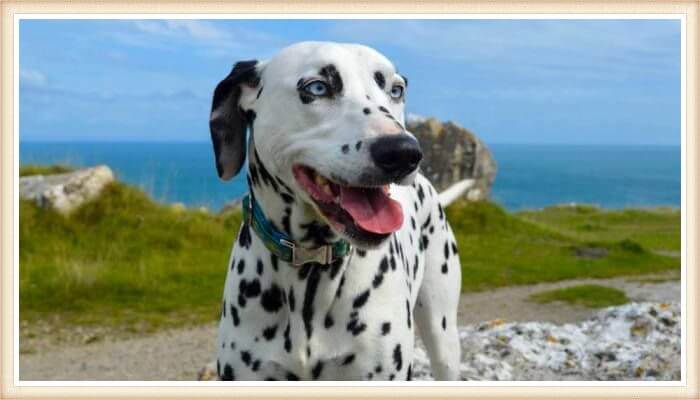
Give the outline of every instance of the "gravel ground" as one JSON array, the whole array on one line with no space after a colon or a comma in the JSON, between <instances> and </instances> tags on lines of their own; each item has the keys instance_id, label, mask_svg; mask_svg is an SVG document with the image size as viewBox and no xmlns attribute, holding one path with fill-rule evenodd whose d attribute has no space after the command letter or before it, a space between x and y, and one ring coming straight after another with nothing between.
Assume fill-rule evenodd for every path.
<instances>
[{"instance_id":1,"label":"gravel ground","mask_svg":"<svg viewBox=\"0 0 700 400\"><path fill-rule=\"evenodd\" d=\"M647 320L654 342L646 343L642 337L633 342L624 336L611 339L611 343L634 343L632 347L610 344L611 348L601 351L615 354L616 360L622 359L620 354L634 350L636 367L632 369L633 374L628 377L632 362L613 368L609 374L594 375L588 370L591 347L599 341L591 339L571 361L573 366L550 365L546 368L522 354L521 349L508 356L496 355L490 349L478 352L465 351L464 377L470 379L675 379L671 367L652 357L654 346L662 346L673 355L673 330L662 331L656 320L644 313L652 306L660 309L658 305L641 305L622 314L621 320L598 316L591 309L560 303L538 304L527 301L528 296L535 292L585 283L595 283L620 288L633 302L680 303L680 282L676 280L652 282L627 278L601 280L576 280L547 284L513 287L462 295L459 314L464 349L474 348L475 342L464 342L474 340L490 343L479 329L484 320L511 330L515 325L530 335L528 342L548 342L544 332L560 332L562 337L582 341L581 332L587 332L588 338L601 337L595 326L604 326L614 320L618 327L625 327L625 315L637 313L632 318ZM104 340L82 345L76 344L57 346L44 343L36 345L35 354L20 354L20 380L195 380L201 367L211 361L214 353L213 341L216 336L216 323L199 327L167 331L142 337L123 340L106 336ZM591 318L601 323L583 326L587 323L556 326ZM522 375L518 371L538 371L545 371L542 376ZM419 363L424 354L419 347L416 357L418 363L416 372L421 376ZM540 321L534 325L511 324L509 322ZM670 313L675 312L677 305L672 305ZM563 348L557 350L558 354L567 352ZM549 348L540 346L537 351ZM657 371L648 375L647 370ZM488 329L486 333L499 331ZM469 358L477 360L475 365Z\"/></svg>"}]
</instances>

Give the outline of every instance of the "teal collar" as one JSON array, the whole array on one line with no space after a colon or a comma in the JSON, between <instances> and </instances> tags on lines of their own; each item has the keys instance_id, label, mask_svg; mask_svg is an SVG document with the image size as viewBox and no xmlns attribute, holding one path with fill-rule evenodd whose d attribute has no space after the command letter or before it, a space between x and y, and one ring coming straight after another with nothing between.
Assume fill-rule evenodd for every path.
<instances>
[{"instance_id":1,"label":"teal collar","mask_svg":"<svg viewBox=\"0 0 700 400\"><path fill-rule=\"evenodd\" d=\"M288 235L275 229L266 218L258 203L247 194L243 199L242 205L244 221L252 228L263 242L268 250L274 254L281 260L287 262L296 267L313 262L327 265L340 258L348 254L351 250L351 245L346 241L342 239L331 244L326 245L311 249L298 246Z\"/></svg>"}]
</instances>

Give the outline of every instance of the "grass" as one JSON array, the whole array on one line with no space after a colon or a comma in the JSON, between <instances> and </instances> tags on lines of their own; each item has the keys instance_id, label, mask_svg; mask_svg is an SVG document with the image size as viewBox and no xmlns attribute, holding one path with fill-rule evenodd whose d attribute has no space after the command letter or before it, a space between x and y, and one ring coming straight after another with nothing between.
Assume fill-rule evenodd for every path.
<instances>
[{"instance_id":1,"label":"grass","mask_svg":"<svg viewBox=\"0 0 700 400\"><path fill-rule=\"evenodd\" d=\"M65 165L52 165L48 166L28 164L30 165L20 165L19 174L20 177L34 175L47 175L64 173L73 171L75 169L73 167Z\"/></svg>"},{"instance_id":2,"label":"grass","mask_svg":"<svg viewBox=\"0 0 700 400\"><path fill-rule=\"evenodd\" d=\"M586 284L536 293L530 296L530 300L539 303L549 303L558 301L576 305L580 305L591 308L600 308L624 304L630 301L622 290L605 286L590 284Z\"/></svg>"},{"instance_id":3,"label":"grass","mask_svg":"<svg viewBox=\"0 0 700 400\"><path fill-rule=\"evenodd\" d=\"M649 250L681 251L681 214L679 209L666 208L642 209L607 210L592 206L578 205L573 207L567 206L555 206L546 208L541 211L524 211L516 214L523 219L556 231L579 240L588 241L602 240L609 241L631 240Z\"/></svg>"},{"instance_id":4,"label":"grass","mask_svg":"<svg viewBox=\"0 0 700 400\"><path fill-rule=\"evenodd\" d=\"M27 323L51 320L64 324L84 325L99 324L142 332L163 327L214 321L218 316L230 248L240 224L240 213L210 214L192 210L179 210L155 202L139 190L121 183L113 183L106 188L100 197L82 206L68 217L38 207L31 201L20 201L20 316ZM446 211L457 238L463 270L463 291L477 291L497 287L587 277L603 278L624 275L632 276L679 269L680 259L654 254L649 249L673 249L681 232L668 228L680 223L679 213L663 211L633 211L636 223L631 223L625 211L618 215L604 210L587 210L585 221L595 221L603 236L575 230L585 219L568 216L558 209L510 214L492 202L453 204ZM580 257L580 250L593 248L595 257Z\"/></svg>"},{"instance_id":5,"label":"grass","mask_svg":"<svg viewBox=\"0 0 700 400\"><path fill-rule=\"evenodd\" d=\"M155 203L141 191L119 183L115 183L106 187L99 198L83 206L67 217L38 207L31 201L20 201L20 314L23 320L32 320L60 315L62 322L80 324L103 323L133 326L148 330L163 326L212 321L217 315L227 267L228 253L240 222L239 214L213 215L191 210L180 211Z\"/></svg>"},{"instance_id":6,"label":"grass","mask_svg":"<svg viewBox=\"0 0 700 400\"><path fill-rule=\"evenodd\" d=\"M502 286L529 284L579 278L607 278L625 275L639 275L680 269L680 259L655 254L634 239L643 225L643 219L639 219L636 227L630 227L625 236L613 220L600 219L603 229L619 231L616 236L582 237L569 233L565 225L558 225L557 221L546 223L537 222L537 216L531 212L527 217L517 214L509 214L498 205L487 202L466 203L460 202L449 207L446 211L458 242L462 267L462 289L468 291L477 291ZM588 249L593 249L595 254L604 254L594 257L580 256ZM639 211L639 215L646 213L655 218L659 217L655 211ZM664 214L666 219L679 219L678 214ZM669 244L672 240L664 239L659 247ZM604 214L606 210L592 212ZM547 215L549 210L539 211ZM546 215L542 219L549 220Z\"/></svg>"}]
</instances>

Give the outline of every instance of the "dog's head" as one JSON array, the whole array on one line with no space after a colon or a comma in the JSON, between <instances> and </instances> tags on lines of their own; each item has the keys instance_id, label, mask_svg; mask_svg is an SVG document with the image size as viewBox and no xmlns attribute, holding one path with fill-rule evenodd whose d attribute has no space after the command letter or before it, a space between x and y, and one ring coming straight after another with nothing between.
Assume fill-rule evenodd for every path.
<instances>
[{"instance_id":1,"label":"dog's head","mask_svg":"<svg viewBox=\"0 0 700 400\"><path fill-rule=\"evenodd\" d=\"M388 59L373 49L361 45L318 42L304 42L285 48L268 62L246 61L238 62L230 73L216 88L213 99L210 126L219 176L226 181L239 172L245 160L247 127L254 130L254 148L267 169L296 191L337 233L353 242L368 245L379 244L402 225L403 213L400 204L389 197L389 184L412 184L422 155L418 142L403 126L407 83Z\"/></svg>"}]
</instances>

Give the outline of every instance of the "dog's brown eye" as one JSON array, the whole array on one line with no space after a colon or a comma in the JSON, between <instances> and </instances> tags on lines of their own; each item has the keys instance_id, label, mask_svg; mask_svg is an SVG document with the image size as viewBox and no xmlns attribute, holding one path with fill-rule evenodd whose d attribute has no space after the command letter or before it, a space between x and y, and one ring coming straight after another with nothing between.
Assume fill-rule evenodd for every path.
<instances>
[{"instance_id":1,"label":"dog's brown eye","mask_svg":"<svg viewBox=\"0 0 700 400\"><path fill-rule=\"evenodd\" d=\"M403 96L404 90L403 86L399 85L394 85L391 90L390 92L390 96L394 99L399 99Z\"/></svg>"},{"instance_id":2,"label":"dog's brown eye","mask_svg":"<svg viewBox=\"0 0 700 400\"><path fill-rule=\"evenodd\" d=\"M329 92L328 86L325 82L318 80L310 82L303 86L304 91L315 96L326 96Z\"/></svg>"}]
</instances>

